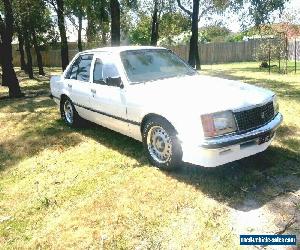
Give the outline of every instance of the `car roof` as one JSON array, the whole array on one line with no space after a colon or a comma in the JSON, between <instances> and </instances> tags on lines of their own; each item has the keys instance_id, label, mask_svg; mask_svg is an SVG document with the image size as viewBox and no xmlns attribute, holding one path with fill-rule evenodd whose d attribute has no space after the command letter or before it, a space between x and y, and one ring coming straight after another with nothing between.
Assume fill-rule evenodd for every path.
<instances>
[{"instance_id":1,"label":"car roof","mask_svg":"<svg viewBox=\"0 0 300 250\"><path fill-rule=\"evenodd\" d=\"M162 47L148 46L120 46L118 47L108 47L98 48L90 50L83 51L82 53L89 53L106 52L115 53L119 53L123 51L137 50L154 49L166 49Z\"/></svg>"}]
</instances>

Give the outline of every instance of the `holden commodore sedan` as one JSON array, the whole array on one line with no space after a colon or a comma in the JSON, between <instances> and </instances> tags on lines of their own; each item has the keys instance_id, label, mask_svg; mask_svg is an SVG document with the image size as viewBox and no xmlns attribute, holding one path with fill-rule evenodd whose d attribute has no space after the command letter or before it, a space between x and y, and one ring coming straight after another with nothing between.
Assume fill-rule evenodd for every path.
<instances>
[{"instance_id":1,"label":"holden commodore sedan","mask_svg":"<svg viewBox=\"0 0 300 250\"><path fill-rule=\"evenodd\" d=\"M160 168L168 170L179 166L182 161L206 167L214 167L262 152L267 149L275 135L275 131L282 122L283 118L279 111L276 95L272 91L235 81L203 75L196 71L171 51L163 48L153 47L117 47L113 48L101 48L78 53L62 75L52 77L50 83L52 96L60 108L61 117L67 125L72 127L79 125L82 119L88 120L133 138L142 142L151 163Z\"/></svg>"}]
</instances>

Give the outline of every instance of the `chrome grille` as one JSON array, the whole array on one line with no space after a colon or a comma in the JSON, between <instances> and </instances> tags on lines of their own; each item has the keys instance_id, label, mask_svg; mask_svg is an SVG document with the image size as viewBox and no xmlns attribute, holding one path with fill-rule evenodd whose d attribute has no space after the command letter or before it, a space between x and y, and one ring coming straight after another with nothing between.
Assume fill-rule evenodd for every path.
<instances>
[{"instance_id":1,"label":"chrome grille","mask_svg":"<svg viewBox=\"0 0 300 250\"><path fill-rule=\"evenodd\" d=\"M259 127L264 125L270 121L274 118L274 109L273 102L271 101L264 105L247 110L234 113L238 127L239 131L244 131Z\"/></svg>"}]
</instances>

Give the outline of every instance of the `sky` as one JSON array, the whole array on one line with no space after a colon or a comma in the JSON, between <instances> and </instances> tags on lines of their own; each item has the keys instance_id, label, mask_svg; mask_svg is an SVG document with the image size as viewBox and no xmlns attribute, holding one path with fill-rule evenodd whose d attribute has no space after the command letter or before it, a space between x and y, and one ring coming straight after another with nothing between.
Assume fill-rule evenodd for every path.
<instances>
[{"instance_id":1,"label":"sky","mask_svg":"<svg viewBox=\"0 0 300 250\"><path fill-rule=\"evenodd\" d=\"M218 15L214 15L213 18L215 20L223 21L224 25L228 28L233 32L237 32L241 31L241 24L242 24L239 20L239 15L236 13L226 13L225 16ZM67 34L70 42L76 42L77 40L77 33L76 28L68 19L67 21L67 28L68 26ZM299 19L298 21L300 25L300 0L289 0L289 2L286 6L286 10L285 11L289 13L290 12L297 10L299 11ZM202 19L199 23L199 27L203 27L203 26L207 25L207 21ZM83 40L85 35L85 29L87 24L88 23L84 22L83 27ZM278 19L276 15L276 13L274 18L275 22L279 20Z\"/></svg>"},{"instance_id":2,"label":"sky","mask_svg":"<svg viewBox=\"0 0 300 250\"><path fill-rule=\"evenodd\" d=\"M226 25L231 31L236 32L240 31L241 29L241 24L239 21L238 15L232 15L228 17L228 20ZM297 10L300 12L300 0L290 0L290 2L286 4L286 12L289 12ZM276 19L275 17L275 21L276 23ZM298 22L300 21L299 19Z\"/></svg>"}]
</instances>

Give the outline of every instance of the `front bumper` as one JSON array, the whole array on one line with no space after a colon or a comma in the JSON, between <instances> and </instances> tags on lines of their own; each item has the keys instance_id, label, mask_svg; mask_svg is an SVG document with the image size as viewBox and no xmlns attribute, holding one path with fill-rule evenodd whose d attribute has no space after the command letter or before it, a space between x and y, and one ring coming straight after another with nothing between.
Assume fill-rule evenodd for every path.
<instances>
[{"instance_id":1,"label":"front bumper","mask_svg":"<svg viewBox=\"0 0 300 250\"><path fill-rule=\"evenodd\" d=\"M274 119L267 124L261 127L245 133L241 134L236 134L228 135L216 138L205 139L195 146L182 143L183 157L183 161L186 162L207 167L215 167L221 165L247 157L263 151L267 149L271 142L274 137L276 129L279 127L283 120L282 114L278 113ZM260 138L269 138L264 141L260 141Z\"/></svg>"},{"instance_id":2,"label":"front bumper","mask_svg":"<svg viewBox=\"0 0 300 250\"><path fill-rule=\"evenodd\" d=\"M282 114L278 113L276 117L271 121L267 124L262 127L256 129L242 134L237 134L224 136L217 138L207 139L202 142L200 146L204 148L211 149L221 148L249 141L275 131L283 121L283 117Z\"/></svg>"}]
</instances>

